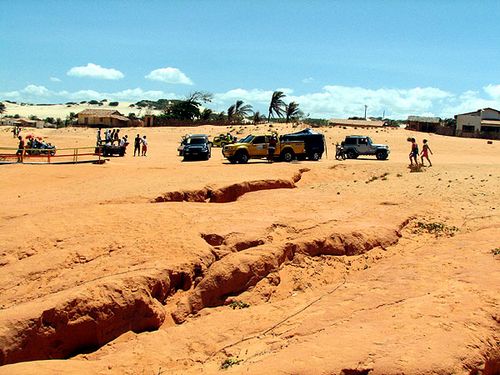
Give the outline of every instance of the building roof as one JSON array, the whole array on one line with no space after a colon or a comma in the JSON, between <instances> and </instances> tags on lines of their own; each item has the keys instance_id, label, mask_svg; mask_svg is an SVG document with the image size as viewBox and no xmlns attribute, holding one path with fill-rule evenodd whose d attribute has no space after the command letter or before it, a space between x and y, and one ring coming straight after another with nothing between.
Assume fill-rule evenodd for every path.
<instances>
[{"instance_id":1,"label":"building roof","mask_svg":"<svg viewBox=\"0 0 500 375\"><path fill-rule=\"evenodd\" d=\"M440 123L441 119L438 117L434 117L416 116L408 116L408 121L411 122L431 123Z\"/></svg>"},{"instance_id":2,"label":"building roof","mask_svg":"<svg viewBox=\"0 0 500 375\"><path fill-rule=\"evenodd\" d=\"M360 120L336 119L331 119L330 118L329 123L334 125L355 126L361 126L378 127L382 127L385 123L384 121L380 121Z\"/></svg>"},{"instance_id":3,"label":"building roof","mask_svg":"<svg viewBox=\"0 0 500 375\"><path fill-rule=\"evenodd\" d=\"M476 111L469 112L465 113L458 114L455 116L464 115L472 115L476 114L479 115L481 111L487 110L491 110L496 112L499 113L500 113L500 111L496 109L490 107L486 107L486 108L476 110Z\"/></svg>"},{"instance_id":4,"label":"building roof","mask_svg":"<svg viewBox=\"0 0 500 375\"><path fill-rule=\"evenodd\" d=\"M99 117L111 117L112 115L116 115L121 116L121 114L116 110L95 109L86 109L78 113L78 115L83 115Z\"/></svg>"},{"instance_id":5,"label":"building roof","mask_svg":"<svg viewBox=\"0 0 500 375\"><path fill-rule=\"evenodd\" d=\"M129 121L129 118L121 115L117 115L113 114L114 115L108 116L114 119L116 119L122 121Z\"/></svg>"}]
</instances>

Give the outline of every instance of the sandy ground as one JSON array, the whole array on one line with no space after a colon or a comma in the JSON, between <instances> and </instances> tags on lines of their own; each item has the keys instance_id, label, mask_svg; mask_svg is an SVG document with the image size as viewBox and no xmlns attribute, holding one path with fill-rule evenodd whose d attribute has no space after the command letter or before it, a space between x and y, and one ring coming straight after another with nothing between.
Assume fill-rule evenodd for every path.
<instances>
[{"instance_id":1,"label":"sandy ground","mask_svg":"<svg viewBox=\"0 0 500 375\"><path fill-rule=\"evenodd\" d=\"M0 254L0 358L0 374L88 373L111 374L213 373L290 374L495 374L500 372L499 326L500 248L500 143L409 132L401 129L321 129L327 136L329 151L320 162L267 163L260 160L237 166L226 162L217 148L209 161L182 162L175 151L181 136L187 133L217 134L226 128L198 127L122 129L131 139L138 133L149 138L149 156L114 158L103 165L1 165ZM338 162L334 157L334 144L349 134L363 134L391 147L390 159L382 162L370 157ZM153 202L168 192L196 192L206 187L218 194L238 191L253 184L257 180L266 189L247 193L228 203L187 202ZM93 146L95 138L94 130L66 128L33 131L59 147ZM407 136L429 139L434 166L419 173L409 173ZM234 127L239 136L268 130L267 124L256 127ZM0 145L16 147L8 128L0 128ZM280 134L301 128L278 127ZM276 189L281 180L293 187Z\"/></svg>"},{"instance_id":2,"label":"sandy ground","mask_svg":"<svg viewBox=\"0 0 500 375\"><path fill-rule=\"evenodd\" d=\"M100 106L87 104L74 104L70 105L62 104L53 104L47 105L18 103L14 104L13 103L3 102L6 107L5 110L4 115L18 115L24 118L28 118L31 116L36 116L41 119L52 117L55 119L59 118L63 120L72 112L76 114L86 109L97 109L116 110L127 117L130 113L134 113L136 116L140 117L149 113L154 114L158 114L159 112L155 110L150 110L146 113L147 109L142 109L129 106L134 103L126 102L119 102L118 106L109 106L109 101Z\"/></svg>"}]
</instances>

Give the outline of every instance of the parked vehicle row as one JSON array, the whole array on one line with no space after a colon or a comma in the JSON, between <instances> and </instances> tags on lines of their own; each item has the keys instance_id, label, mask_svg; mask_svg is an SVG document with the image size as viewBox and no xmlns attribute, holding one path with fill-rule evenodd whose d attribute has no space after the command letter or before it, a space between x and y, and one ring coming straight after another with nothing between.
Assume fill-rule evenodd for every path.
<instances>
[{"instance_id":1,"label":"parked vehicle row","mask_svg":"<svg viewBox=\"0 0 500 375\"><path fill-rule=\"evenodd\" d=\"M324 135L309 128L301 131L280 136L276 133L249 135L238 141L233 137L222 134L210 141L207 135L203 134L186 135L182 139L178 149L179 156L183 156L184 160L193 159L209 160L211 156L211 149L215 142L222 147L222 155L231 163L245 164L251 159L268 159L289 162L296 159L317 161L321 159L326 151L326 143ZM336 145L336 159L343 160L347 158L355 159L362 155L373 155L380 160L387 160L390 151L387 145L373 143L370 137L359 135L352 135L347 137L341 143Z\"/></svg>"}]
</instances>

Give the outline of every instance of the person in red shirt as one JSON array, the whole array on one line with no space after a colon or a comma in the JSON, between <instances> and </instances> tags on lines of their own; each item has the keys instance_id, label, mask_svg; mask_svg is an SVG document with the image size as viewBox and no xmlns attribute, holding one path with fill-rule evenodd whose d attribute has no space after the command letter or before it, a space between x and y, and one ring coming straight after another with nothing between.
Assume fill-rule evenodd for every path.
<instances>
[{"instance_id":1,"label":"person in red shirt","mask_svg":"<svg viewBox=\"0 0 500 375\"><path fill-rule=\"evenodd\" d=\"M430 168L432 165L428 154L430 153L433 154L427 142L428 142L425 138L423 141L423 146L421 156L421 162L423 167L424 165L424 158L426 158L429 163Z\"/></svg>"}]
</instances>

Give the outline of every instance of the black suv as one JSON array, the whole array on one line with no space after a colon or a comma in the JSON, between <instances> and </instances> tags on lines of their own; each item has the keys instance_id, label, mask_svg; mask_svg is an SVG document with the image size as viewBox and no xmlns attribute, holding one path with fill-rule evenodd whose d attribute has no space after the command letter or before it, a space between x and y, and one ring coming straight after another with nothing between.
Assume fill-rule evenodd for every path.
<instances>
[{"instance_id":1,"label":"black suv","mask_svg":"<svg viewBox=\"0 0 500 375\"><path fill-rule=\"evenodd\" d=\"M182 152L184 160L193 159L201 159L206 160L210 159L211 155L211 144L208 139L207 135L195 135L187 138L184 145Z\"/></svg>"},{"instance_id":2,"label":"black suv","mask_svg":"<svg viewBox=\"0 0 500 375\"><path fill-rule=\"evenodd\" d=\"M301 131L294 133L283 135L281 138L282 141L290 142L297 141L302 141L304 142L306 158L317 161L321 158L325 150L325 138L323 134L316 132L309 128L308 128Z\"/></svg>"}]
</instances>

